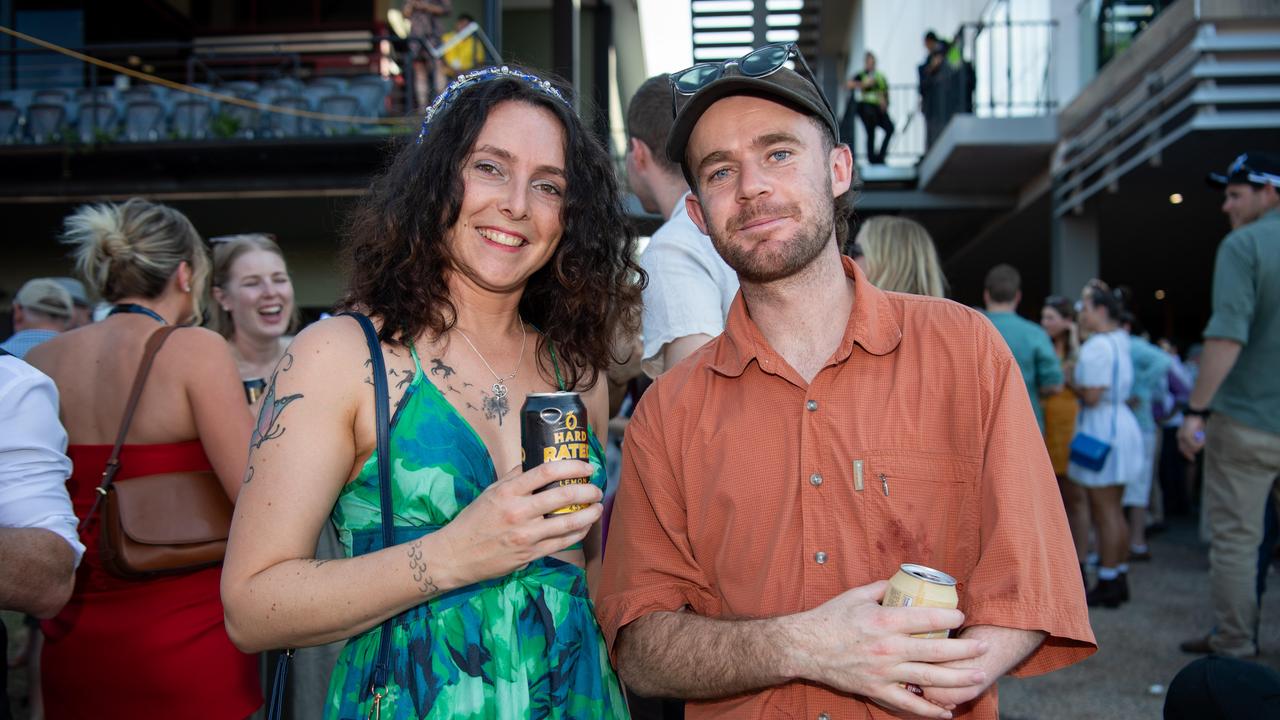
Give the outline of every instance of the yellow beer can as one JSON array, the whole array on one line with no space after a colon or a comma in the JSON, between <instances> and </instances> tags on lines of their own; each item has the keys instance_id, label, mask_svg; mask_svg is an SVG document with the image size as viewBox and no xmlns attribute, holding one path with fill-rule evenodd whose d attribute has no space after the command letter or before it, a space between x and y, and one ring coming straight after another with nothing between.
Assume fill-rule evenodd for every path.
<instances>
[{"instance_id":1,"label":"yellow beer can","mask_svg":"<svg viewBox=\"0 0 1280 720\"><path fill-rule=\"evenodd\" d=\"M955 579L946 573L921 565L907 563L901 565L899 570L889 581L890 585L881 603L885 607L924 607L954 609L959 605ZM917 638L938 639L949 637L949 630L941 630L933 632L912 635Z\"/></svg>"}]
</instances>

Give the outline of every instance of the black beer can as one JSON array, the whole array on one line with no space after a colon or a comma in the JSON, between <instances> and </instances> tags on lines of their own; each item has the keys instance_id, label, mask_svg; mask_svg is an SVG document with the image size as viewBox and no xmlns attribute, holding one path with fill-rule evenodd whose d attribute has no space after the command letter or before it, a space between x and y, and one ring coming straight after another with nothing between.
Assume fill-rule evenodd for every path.
<instances>
[{"instance_id":1,"label":"black beer can","mask_svg":"<svg viewBox=\"0 0 1280 720\"><path fill-rule=\"evenodd\" d=\"M549 393L533 393L528 395L521 411L522 468L528 471L544 463L562 460L589 461L590 451L586 410L579 393L562 391ZM565 485L589 483L589 477L558 480L543 487L538 492ZM588 506L574 504L555 510L551 515L571 513Z\"/></svg>"}]
</instances>

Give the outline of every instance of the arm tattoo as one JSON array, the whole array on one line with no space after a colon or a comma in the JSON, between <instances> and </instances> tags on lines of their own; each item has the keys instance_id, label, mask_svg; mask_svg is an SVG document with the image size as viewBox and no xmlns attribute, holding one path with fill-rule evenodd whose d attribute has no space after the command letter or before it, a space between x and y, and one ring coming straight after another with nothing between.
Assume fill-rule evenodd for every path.
<instances>
[{"instance_id":1,"label":"arm tattoo","mask_svg":"<svg viewBox=\"0 0 1280 720\"><path fill-rule=\"evenodd\" d=\"M504 417L509 411L509 404L507 396L497 397L481 390L483 410L486 419L491 420L496 419L500 427Z\"/></svg>"},{"instance_id":2,"label":"arm tattoo","mask_svg":"<svg viewBox=\"0 0 1280 720\"><path fill-rule=\"evenodd\" d=\"M430 575L421 550L421 539L412 543L407 549L410 569L414 573L413 578L419 585L418 589L424 595L439 593L439 588Z\"/></svg>"},{"instance_id":3,"label":"arm tattoo","mask_svg":"<svg viewBox=\"0 0 1280 720\"><path fill-rule=\"evenodd\" d=\"M402 379L396 384L396 388L398 389L402 388L411 383L414 377L415 373L413 370L405 370L402 375Z\"/></svg>"},{"instance_id":4,"label":"arm tattoo","mask_svg":"<svg viewBox=\"0 0 1280 720\"><path fill-rule=\"evenodd\" d=\"M293 363L293 358L291 354L287 353L281 361L281 367L272 377L267 392L264 397L258 419L251 438L251 446L254 450L259 448L266 442L277 438L284 434L286 428L280 424L280 418L285 408L293 402L302 398L303 394L293 394L277 398L276 389L277 376L281 373L287 373Z\"/></svg>"},{"instance_id":5,"label":"arm tattoo","mask_svg":"<svg viewBox=\"0 0 1280 720\"><path fill-rule=\"evenodd\" d=\"M247 470L246 474L242 483L248 485L253 479L255 471L254 466L250 465Z\"/></svg>"},{"instance_id":6,"label":"arm tattoo","mask_svg":"<svg viewBox=\"0 0 1280 720\"><path fill-rule=\"evenodd\" d=\"M313 559L309 561L313 568L318 568L331 561L333 559Z\"/></svg>"}]
</instances>

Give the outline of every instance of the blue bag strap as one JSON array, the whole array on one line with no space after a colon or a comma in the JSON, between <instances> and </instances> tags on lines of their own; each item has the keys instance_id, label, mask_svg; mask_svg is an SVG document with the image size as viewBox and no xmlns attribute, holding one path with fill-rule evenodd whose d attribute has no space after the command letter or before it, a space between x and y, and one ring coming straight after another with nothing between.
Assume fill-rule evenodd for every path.
<instances>
[{"instance_id":1,"label":"blue bag strap","mask_svg":"<svg viewBox=\"0 0 1280 720\"><path fill-rule=\"evenodd\" d=\"M375 396L376 447L380 500L382 548L394 546L393 507L389 471L389 393L386 370L379 338L370 319L362 313L350 311L341 314L354 318L361 326L370 354ZM375 697L375 704L380 704L389 674L392 618L388 618L380 626L379 648L370 689ZM278 659L266 720L281 720L289 666L294 653L294 649L287 649Z\"/></svg>"},{"instance_id":2,"label":"blue bag strap","mask_svg":"<svg viewBox=\"0 0 1280 720\"><path fill-rule=\"evenodd\" d=\"M281 653L277 660L276 666L267 713L267 720L280 720L282 717L287 679L290 663L295 651L291 648Z\"/></svg>"},{"instance_id":3,"label":"blue bag strap","mask_svg":"<svg viewBox=\"0 0 1280 720\"><path fill-rule=\"evenodd\" d=\"M362 313L350 311L342 313L356 319L363 330L371 358L375 397L376 445L379 486L381 521L382 548L394 546L393 509L390 478L389 441L389 428L390 418L387 376L380 341L370 319ZM389 674L389 660L392 630L390 617L381 624L379 647L371 688L377 704L383 695Z\"/></svg>"}]
</instances>

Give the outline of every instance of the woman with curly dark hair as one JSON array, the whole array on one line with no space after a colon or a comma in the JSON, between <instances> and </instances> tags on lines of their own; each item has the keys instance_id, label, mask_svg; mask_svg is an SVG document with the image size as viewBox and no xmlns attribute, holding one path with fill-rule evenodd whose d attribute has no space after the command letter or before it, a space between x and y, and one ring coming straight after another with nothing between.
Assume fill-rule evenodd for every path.
<instances>
[{"instance_id":1,"label":"woman with curly dark hair","mask_svg":"<svg viewBox=\"0 0 1280 720\"><path fill-rule=\"evenodd\" d=\"M600 371L610 362L610 339L635 330L642 279L608 155L575 114L559 87L520 70L501 66L461 76L429 107L418 142L401 150L353 215L347 252L350 281L344 305L370 316L378 328L393 414L388 454L396 545L379 549L382 526L370 358L358 322L343 316L314 324L298 336L270 381L254 440L225 564L223 589L227 626L233 641L246 651L319 644L350 637L331 679L326 714L329 718L554 717L626 717L626 707L592 612L588 589L598 565L607 393ZM589 460L556 461L522 473L518 410L526 394L558 390L580 391L592 420ZM327 518L336 526L348 557L331 561L310 560L317 533ZM592 481L535 492L551 482L585 476ZM547 514L573 503L587 506L569 514Z\"/></svg>"}]
</instances>

